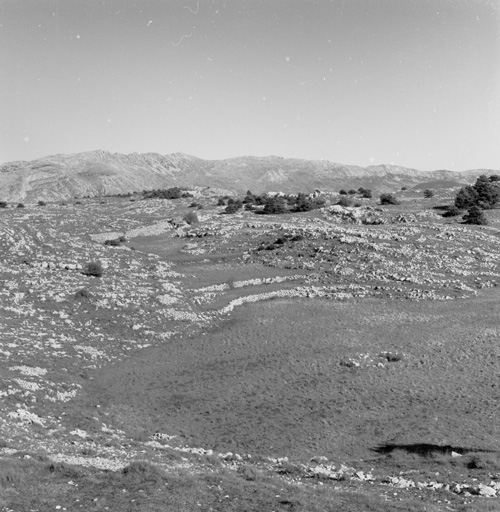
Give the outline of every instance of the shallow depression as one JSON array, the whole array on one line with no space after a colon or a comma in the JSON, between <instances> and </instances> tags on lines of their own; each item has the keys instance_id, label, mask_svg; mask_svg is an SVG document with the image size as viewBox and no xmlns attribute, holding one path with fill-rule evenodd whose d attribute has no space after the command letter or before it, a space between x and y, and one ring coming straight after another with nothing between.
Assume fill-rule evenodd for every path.
<instances>
[{"instance_id":1,"label":"shallow depression","mask_svg":"<svg viewBox=\"0 0 500 512\"><path fill-rule=\"evenodd\" d=\"M136 424L141 421L147 430L176 435L189 445L255 455L308 457L319 454L331 457L363 457L382 444L404 444L419 443L496 448L499 388L496 383L499 361L490 357L497 340L489 334L488 325L494 326L498 315L497 296L492 293L479 298L450 303L391 301L336 302L309 299L279 300L249 304L235 310L230 319L203 335L170 340L160 347L148 349L98 374L86 390L87 396L109 410L119 405L133 411ZM388 352L402 357L387 357Z\"/></svg>"}]
</instances>

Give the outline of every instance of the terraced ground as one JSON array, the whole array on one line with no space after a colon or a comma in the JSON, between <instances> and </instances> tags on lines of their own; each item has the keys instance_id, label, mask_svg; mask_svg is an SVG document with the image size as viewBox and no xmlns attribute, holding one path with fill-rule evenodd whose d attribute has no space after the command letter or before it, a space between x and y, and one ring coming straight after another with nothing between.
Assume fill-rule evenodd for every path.
<instances>
[{"instance_id":1,"label":"terraced ground","mask_svg":"<svg viewBox=\"0 0 500 512\"><path fill-rule=\"evenodd\" d=\"M446 222L433 207L451 199L443 195L424 202L408 192L400 206L380 208L373 201L358 209L327 208L302 214L265 216L248 212L223 216L215 198L207 190L198 193L200 222L191 226L181 222L191 200L137 200L113 198L0 210L1 287L0 292L0 436L3 463L42 454L52 463L75 464L99 475L120 470L135 460L151 460L169 474L230 471L237 475L261 470L274 476L265 485L310 486L327 485L336 493L355 489L395 508L399 500L418 500L398 510L495 510L500 487L498 380L500 365L498 310L500 246L497 211L490 211L488 227L464 227L457 218ZM7 510L46 510L45 506L21 501L19 487L0 477L0 506ZM231 500L197 504L196 510L252 510ZM89 261L100 261L105 269L101 278L81 273ZM292 502L297 510L315 510L311 501ZM83 497L77 506L105 510ZM331 496L318 509L341 507ZM122 236L127 241L114 247L103 242ZM367 225L353 222L360 215L376 223ZM273 508L291 510L293 506L273 503ZM360 504L356 510L373 510Z\"/></svg>"}]
</instances>

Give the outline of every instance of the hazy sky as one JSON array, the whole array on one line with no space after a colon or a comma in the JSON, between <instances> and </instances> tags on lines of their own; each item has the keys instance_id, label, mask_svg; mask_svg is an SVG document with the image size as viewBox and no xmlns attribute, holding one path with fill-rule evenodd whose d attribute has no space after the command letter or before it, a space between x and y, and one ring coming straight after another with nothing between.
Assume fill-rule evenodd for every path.
<instances>
[{"instance_id":1,"label":"hazy sky","mask_svg":"<svg viewBox=\"0 0 500 512\"><path fill-rule=\"evenodd\" d=\"M103 149L115 152L182 152L209 159L248 155L277 155L361 165L392 163L425 170L485 168L500 169L500 0L80 0L0 0L0 161L29 160L51 154Z\"/></svg>"}]
</instances>

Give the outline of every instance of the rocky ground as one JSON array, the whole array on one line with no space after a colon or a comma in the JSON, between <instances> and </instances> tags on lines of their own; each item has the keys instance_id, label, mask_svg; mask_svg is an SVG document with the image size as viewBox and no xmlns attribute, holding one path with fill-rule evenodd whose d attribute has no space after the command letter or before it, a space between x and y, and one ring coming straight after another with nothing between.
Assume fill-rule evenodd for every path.
<instances>
[{"instance_id":1,"label":"rocky ground","mask_svg":"<svg viewBox=\"0 0 500 512\"><path fill-rule=\"evenodd\" d=\"M0 437L3 460L41 453L51 461L118 472L135 460L149 460L168 471L180 466L195 472L213 457L230 470L252 467L288 481L367 487L375 495L407 493L442 510L455 510L483 499L493 504L500 493L500 460L498 454L497 322L500 247L497 212L490 211L488 227L464 227L457 218L446 222L433 207L450 197L423 200L407 194L400 206L380 208L373 199L357 209L331 206L309 213L265 216L247 212L223 216L213 194L198 191L199 223L189 225L182 221L192 199L166 200L92 199L0 210L1 289L0 328ZM99 261L104 269L101 278L84 274L87 263ZM13 496L3 486L0 504L6 510L16 510ZM120 237L125 241L114 246L105 243Z\"/></svg>"}]
</instances>

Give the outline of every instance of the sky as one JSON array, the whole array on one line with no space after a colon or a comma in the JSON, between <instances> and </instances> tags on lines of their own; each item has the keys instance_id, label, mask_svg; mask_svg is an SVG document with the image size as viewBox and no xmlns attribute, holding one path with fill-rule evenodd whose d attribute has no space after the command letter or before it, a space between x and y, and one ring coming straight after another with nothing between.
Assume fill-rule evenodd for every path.
<instances>
[{"instance_id":1,"label":"sky","mask_svg":"<svg viewBox=\"0 0 500 512\"><path fill-rule=\"evenodd\" d=\"M0 163L17 160L30 160L53 154L74 153L99 149L120 153L153 152L164 154L181 152L207 159L274 155L360 165L394 164L424 170L500 169L500 0L48 0L0 0Z\"/></svg>"}]
</instances>

